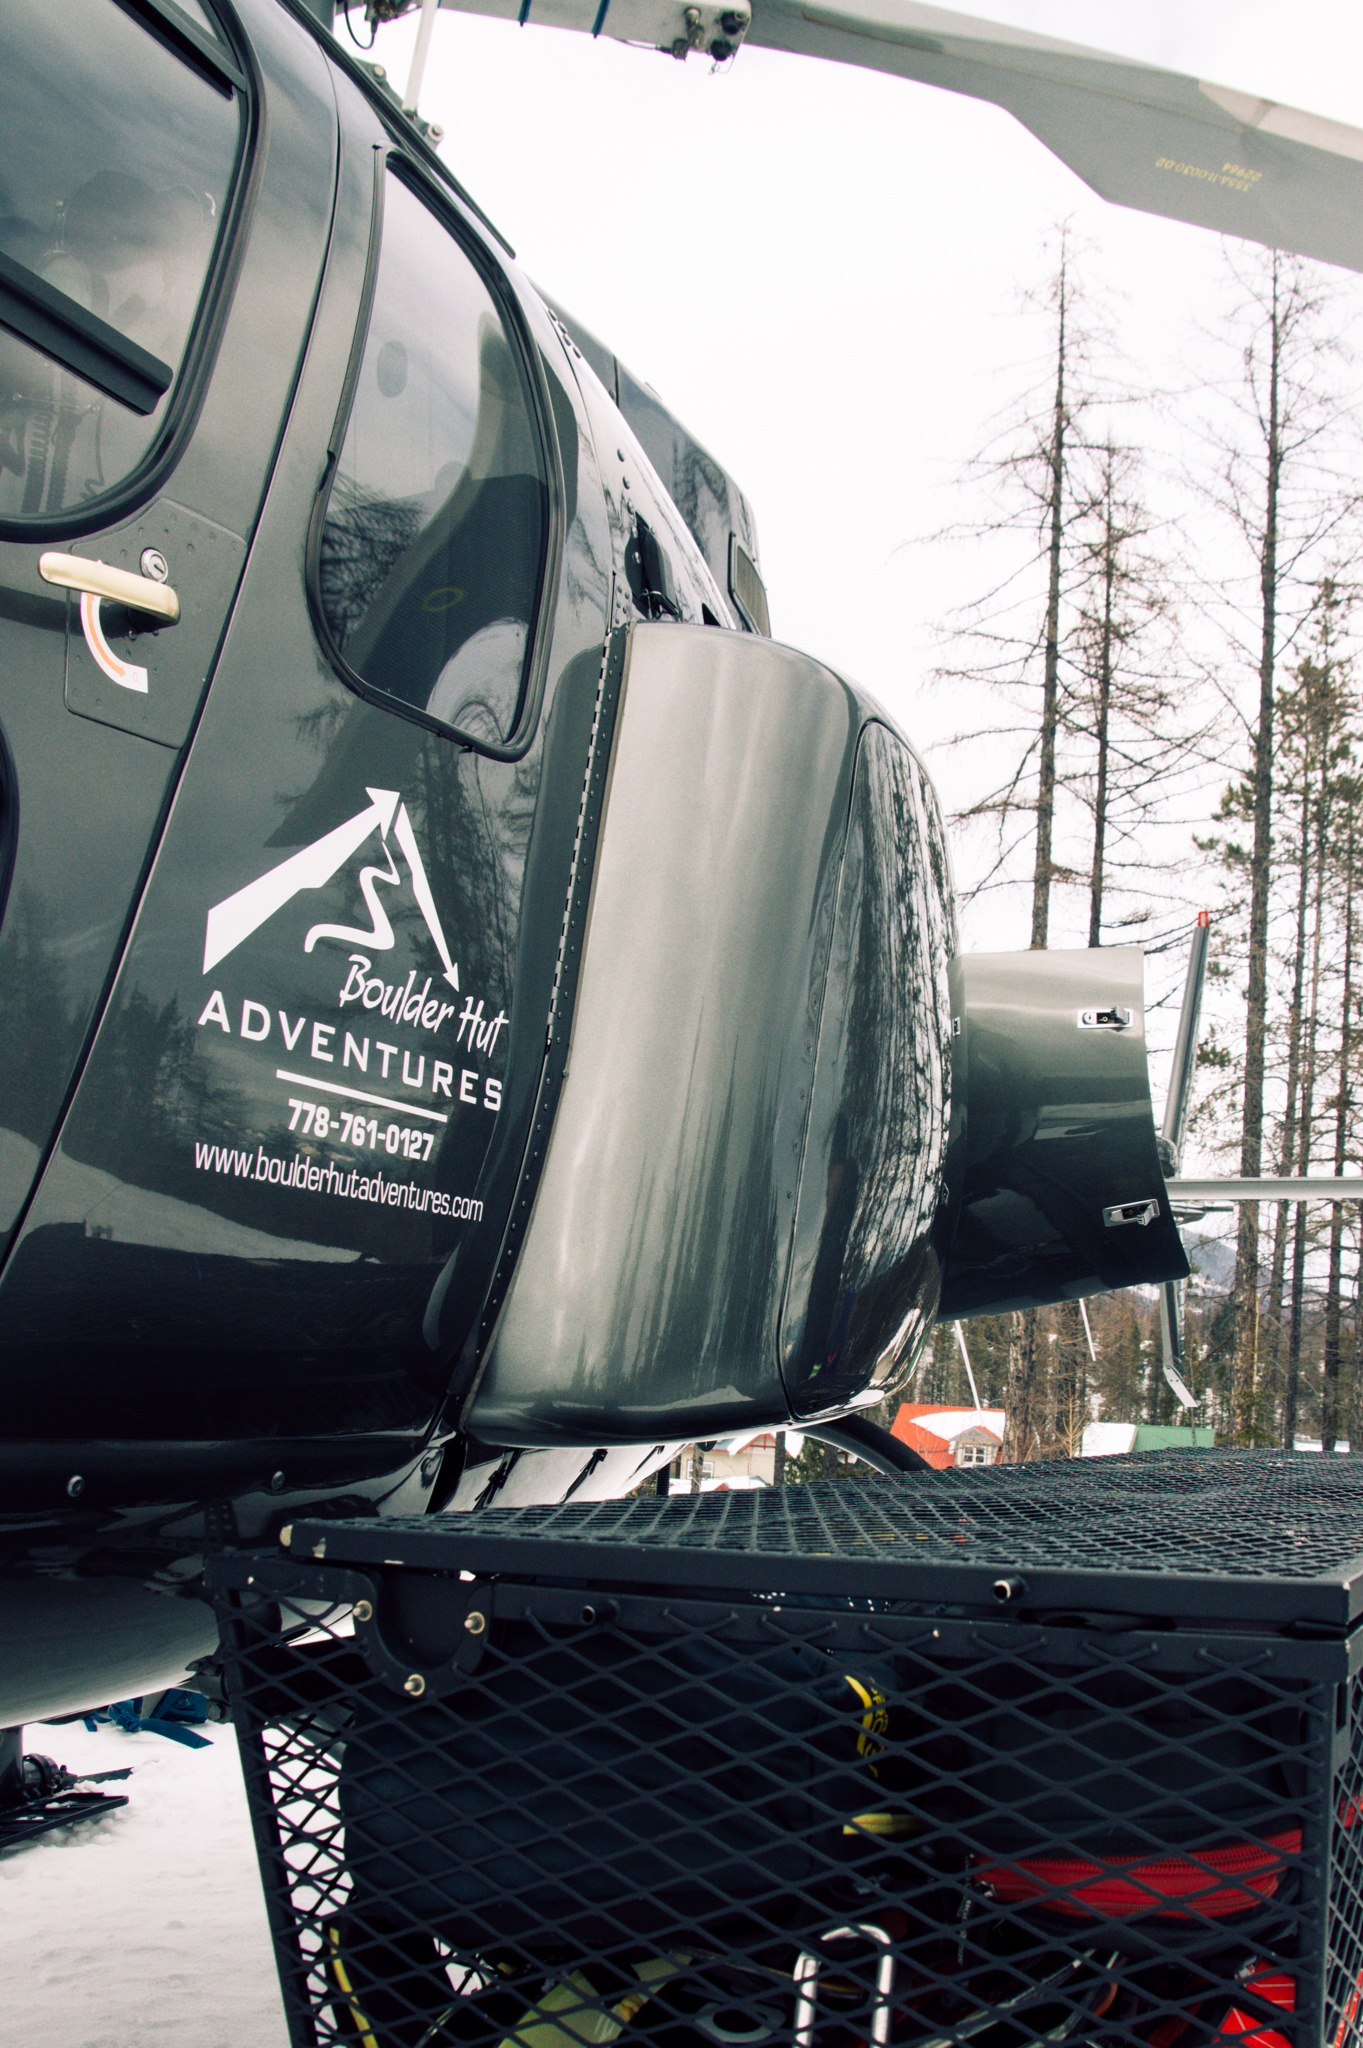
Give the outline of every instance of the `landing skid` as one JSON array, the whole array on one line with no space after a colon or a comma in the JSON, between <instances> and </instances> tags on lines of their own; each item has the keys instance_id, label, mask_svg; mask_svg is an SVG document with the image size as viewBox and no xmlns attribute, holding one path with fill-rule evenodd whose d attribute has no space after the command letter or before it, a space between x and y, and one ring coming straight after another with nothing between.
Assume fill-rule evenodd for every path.
<instances>
[{"instance_id":1,"label":"landing skid","mask_svg":"<svg viewBox=\"0 0 1363 2048\"><path fill-rule=\"evenodd\" d=\"M21 1758L22 1785L12 1802L0 1808L0 1854L20 1848L50 1831L98 1818L129 1803L127 1795L81 1790L85 1784L127 1778L131 1769L127 1769L76 1776L46 1757L30 1754ZM16 1772L10 1771L7 1788L13 1794Z\"/></svg>"}]
</instances>

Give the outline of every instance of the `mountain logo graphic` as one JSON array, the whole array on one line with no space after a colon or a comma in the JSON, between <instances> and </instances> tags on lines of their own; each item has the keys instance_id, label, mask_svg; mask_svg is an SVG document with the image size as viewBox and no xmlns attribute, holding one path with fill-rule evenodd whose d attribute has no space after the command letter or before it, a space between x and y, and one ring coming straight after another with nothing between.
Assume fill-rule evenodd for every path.
<instances>
[{"instance_id":1,"label":"mountain logo graphic","mask_svg":"<svg viewBox=\"0 0 1363 2048\"><path fill-rule=\"evenodd\" d=\"M367 787L368 807L208 910L203 969L205 975L303 890L323 888L377 830L386 865L369 865L360 870L360 889L374 926L368 930L332 924L316 924L305 934L304 951L310 954L319 938L356 943L382 951L395 945L392 925L376 891L399 884L402 878L389 841L390 830L405 864L418 905L444 969L444 979L458 991L458 969L449 952L407 810L399 792Z\"/></svg>"}]
</instances>

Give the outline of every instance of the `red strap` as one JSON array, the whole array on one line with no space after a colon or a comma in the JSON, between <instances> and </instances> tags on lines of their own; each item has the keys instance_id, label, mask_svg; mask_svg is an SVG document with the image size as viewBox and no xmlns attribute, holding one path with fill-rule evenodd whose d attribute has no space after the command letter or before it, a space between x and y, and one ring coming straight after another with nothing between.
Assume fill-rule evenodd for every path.
<instances>
[{"instance_id":1,"label":"red strap","mask_svg":"<svg viewBox=\"0 0 1363 2048\"><path fill-rule=\"evenodd\" d=\"M978 1874L1003 1904L1037 1903L1073 1917L1124 1917L1139 1913L1168 1911L1173 1900L1185 1907L1174 1918L1217 1918L1240 1912L1275 1893L1288 1856L1301 1853L1301 1830L1294 1827L1256 1841L1243 1841L1177 1856L1149 1858L1115 1858L1106 1863L1079 1857L1041 1856L981 1869Z\"/></svg>"}]
</instances>

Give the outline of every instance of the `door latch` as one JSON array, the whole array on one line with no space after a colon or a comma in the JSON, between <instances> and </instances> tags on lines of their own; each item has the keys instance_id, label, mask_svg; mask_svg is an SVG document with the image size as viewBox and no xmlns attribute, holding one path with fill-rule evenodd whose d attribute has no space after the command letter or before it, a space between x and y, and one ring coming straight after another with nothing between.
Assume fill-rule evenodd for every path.
<instances>
[{"instance_id":1,"label":"door latch","mask_svg":"<svg viewBox=\"0 0 1363 2048\"><path fill-rule=\"evenodd\" d=\"M1106 1207L1102 1211L1104 1225L1109 1228L1132 1224L1144 1227L1158 1220L1160 1213L1159 1203L1155 1198L1142 1201L1133 1201Z\"/></svg>"},{"instance_id":2,"label":"door latch","mask_svg":"<svg viewBox=\"0 0 1363 2048\"><path fill-rule=\"evenodd\" d=\"M1112 1004L1106 1006L1080 1009L1077 1014L1078 1027L1082 1030L1106 1030L1119 1031L1130 1027L1133 1021L1133 1012L1124 1006Z\"/></svg>"}]
</instances>

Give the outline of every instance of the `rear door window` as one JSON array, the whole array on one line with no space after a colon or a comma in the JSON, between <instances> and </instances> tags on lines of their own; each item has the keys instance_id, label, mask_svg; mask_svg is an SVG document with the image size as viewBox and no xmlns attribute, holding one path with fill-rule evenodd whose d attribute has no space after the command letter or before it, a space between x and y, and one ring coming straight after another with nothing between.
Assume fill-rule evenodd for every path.
<instances>
[{"instance_id":1,"label":"rear door window","mask_svg":"<svg viewBox=\"0 0 1363 2048\"><path fill-rule=\"evenodd\" d=\"M314 567L316 604L325 634L351 683L474 741L501 745L512 734L524 688L549 531L549 497L544 453L522 356L488 283L451 231L391 169L386 176L381 250L372 306L346 432L320 518Z\"/></svg>"},{"instance_id":2,"label":"rear door window","mask_svg":"<svg viewBox=\"0 0 1363 2048\"><path fill-rule=\"evenodd\" d=\"M95 507L140 469L166 424L222 227L243 133L243 79L203 13L149 3L136 14L108 0L61 0L61 6L15 6L6 11L4 62L0 71L0 520L34 521Z\"/></svg>"}]
</instances>

